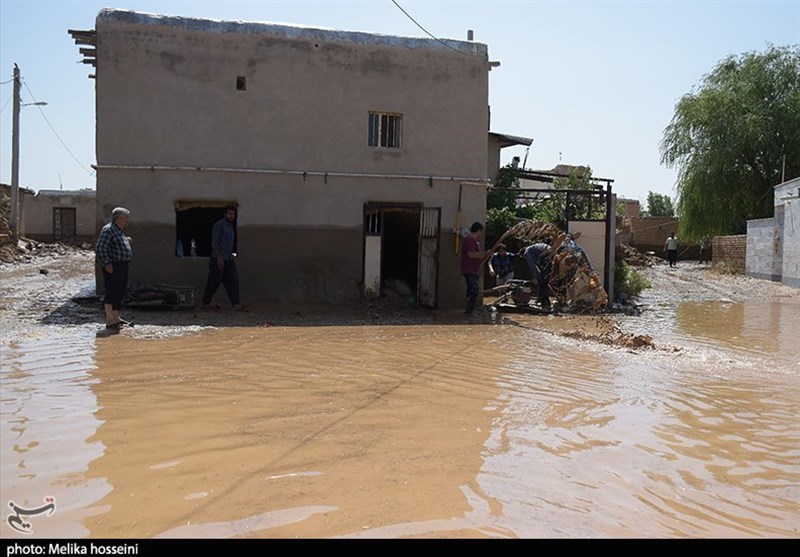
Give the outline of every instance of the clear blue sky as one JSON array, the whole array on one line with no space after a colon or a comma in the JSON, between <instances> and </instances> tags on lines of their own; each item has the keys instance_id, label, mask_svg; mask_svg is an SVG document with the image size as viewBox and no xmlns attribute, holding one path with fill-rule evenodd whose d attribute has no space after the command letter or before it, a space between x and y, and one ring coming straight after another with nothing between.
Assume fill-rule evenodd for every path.
<instances>
[{"instance_id":1,"label":"clear blue sky","mask_svg":"<svg viewBox=\"0 0 800 557\"><path fill-rule=\"evenodd\" d=\"M676 171L660 165L659 143L677 102L726 56L800 43L800 0L721 1L492 1L396 0L417 24L390 0L340 1L107 1L0 0L0 182L11 183L12 74L14 62L22 69L22 102L45 101L48 105L21 108L20 185L34 190L94 188L95 142L94 81L87 77L93 68L84 65L68 29L93 30L96 15L102 8L112 7L163 14L236 20L286 23L405 36L465 39L470 28L476 40L488 44L489 58L502 64L489 73L491 130L535 139L527 158L527 168L550 169L559 163L591 166L594 176L614 179L614 190L619 196L646 201L649 190L675 198ZM503 164L526 156L525 147L503 149Z\"/></svg>"}]
</instances>

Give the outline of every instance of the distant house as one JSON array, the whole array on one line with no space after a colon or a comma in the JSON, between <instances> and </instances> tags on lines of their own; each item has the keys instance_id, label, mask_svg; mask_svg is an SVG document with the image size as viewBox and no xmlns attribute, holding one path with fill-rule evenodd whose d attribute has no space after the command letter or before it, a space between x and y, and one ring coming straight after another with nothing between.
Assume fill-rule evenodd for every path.
<instances>
[{"instance_id":1,"label":"distant house","mask_svg":"<svg viewBox=\"0 0 800 557\"><path fill-rule=\"evenodd\" d=\"M29 238L46 242L65 242L69 243L90 242L95 240L97 223L96 192L90 188L80 190L40 190L28 199L25 208L26 234Z\"/></svg>"},{"instance_id":2,"label":"distant house","mask_svg":"<svg viewBox=\"0 0 800 557\"><path fill-rule=\"evenodd\" d=\"M0 183L0 244L12 241L13 234L9 227L12 220L12 206L13 191L11 185ZM18 232L20 237L26 237L26 223L25 214L27 205L35 194L34 190L27 188L18 186Z\"/></svg>"},{"instance_id":3,"label":"distant house","mask_svg":"<svg viewBox=\"0 0 800 557\"><path fill-rule=\"evenodd\" d=\"M206 278L211 226L228 203L238 205L237 246L243 295L246 300L297 300L339 303L377 295L388 277L407 282L420 306L461 307L464 292L455 245L457 221L463 226L485 218L486 184L492 178L488 155L503 146L488 146L488 73L491 67L486 45L469 41L421 39L285 25L184 18L110 9L99 12L93 31L69 31L79 44L97 47L81 50L96 68L97 122L97 227L107 220L114 205L131 209L130 235L136 240L130 281L155 281L201 287Z\"/></svg>"}]
</instances>

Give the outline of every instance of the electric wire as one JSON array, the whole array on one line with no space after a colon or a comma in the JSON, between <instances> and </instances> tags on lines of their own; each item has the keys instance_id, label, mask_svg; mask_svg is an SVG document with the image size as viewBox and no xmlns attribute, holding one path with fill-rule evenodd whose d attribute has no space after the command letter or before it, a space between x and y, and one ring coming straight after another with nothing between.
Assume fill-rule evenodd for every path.
<instances>
[{"instance_id":1,"label":"electric wire","mask_svg":"<svg viewBox=\"0 0 800 557\"><path fill-rule=\"evenodd\" d=\"M400 5L396 0L392 0L393 4L401 11L418 27L425 33L430 37L443 45L448 48L463 55L469 55L465 53L454 48L439 38L435 36L426 29L421 25L404 9Z\"/></svg>"},{"instance_id":2,"label":"electric wire","mask_svg":"<svg viewBox=\"0 0 800 557\"><path fill-rule=\"evenodd\" d=\"M72 152L60 136L45 114L41 107L37 105L40 113L49 127L61 144L77 164L91 176L95 175L94 171L88 169ZM31 97L37 103L36 98L29 87L26 82L22 81Z\"/></svg>"}]
</instances>

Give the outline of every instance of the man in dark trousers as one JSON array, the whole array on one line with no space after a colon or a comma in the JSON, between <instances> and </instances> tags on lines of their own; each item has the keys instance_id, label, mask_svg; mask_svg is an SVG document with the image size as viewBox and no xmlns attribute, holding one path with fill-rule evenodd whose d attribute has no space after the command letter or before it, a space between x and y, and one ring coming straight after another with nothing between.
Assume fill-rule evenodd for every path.
<instances>
[{"instance_id":1,"label":"man in dark trousers","mask_svg":"<svg viewBox=\"0 0 800 557\"><path fill-rule=\"evenodd\" d=\"M131 238L125 235L124 230L129 222L130 211L122 207L117 207L113 209L110 222L103 226L99 235L95 250L102 267L105 291L104 296L104 304L106 331L110 334L119 333L120 327L131 324L120 316L121 305L127 288L129 265L132 258Z\"/></svg>"},{"instance_id":2,"label":"man in dark trousers","mask_svg":"<svg viewBox=\"0 0 800 557\"><path fill-rule=\"evenodd\" d=\"M550 300L549 279L551 264L552 249L549 244L538 242L521 249L519 254L527 263L533 277L537 280L538 288L538 295L537 299L540 305L544 308L550 308L551 304Z\"/></svg>"},{"instance_id":3,"label":"man in dark trousers","mask_svg":"<svg viewBox=\"0 0 800 557\"><path fill-rule=\"evenodd\" d=\"M465 279L467 289L466 296L467 300L464 314L468 317L473 317L476 303L480 288L480 275L484 259L488 258L492 254L491 250L481 250L480 247L479 239L485 227L479 222L474 222L470 229L470 234L465 237L461 247L460 266L461 272Z\"/></svg>"},{"instance_id":4,"label":"man in dark trousers","mask_svg":"<svg viewBox=\"0 0 800 557\"><path fill-rule=\"evenodd\" d=\"M234 252L235 238L235 223L237 211L235 206L227 206L224 211L224 218L216 222L212 229L212 250L209 262L209 271L202 302L203 308L208 308L216 291L221 283L224 284L227 295L234 309L241 310L239 291L239 279Z\"/></svg>"}]
</instances>

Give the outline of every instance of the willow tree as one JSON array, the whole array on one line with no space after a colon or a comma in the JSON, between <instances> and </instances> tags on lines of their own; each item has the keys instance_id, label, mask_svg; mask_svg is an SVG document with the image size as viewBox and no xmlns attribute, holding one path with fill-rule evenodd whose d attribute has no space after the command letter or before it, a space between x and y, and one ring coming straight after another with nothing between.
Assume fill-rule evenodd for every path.
<instances>
[{"instance_id":1,"label":"willow tree","mask_svg":"<svg viewBox=\"0 0 800 557\"><path fill-rule=\"evenodd\" d=\"M677 194L677 209L680 216L680 235L685 240L697 240L706 235L744 233L747 219L770 217L773 212L773 188L783 180L800 176L800 46L770 47L763 53L752 52L726 58L704 77L702 83L680 99L660 145L662 163L678 169Z\"/></svg>"}]
</instances>

